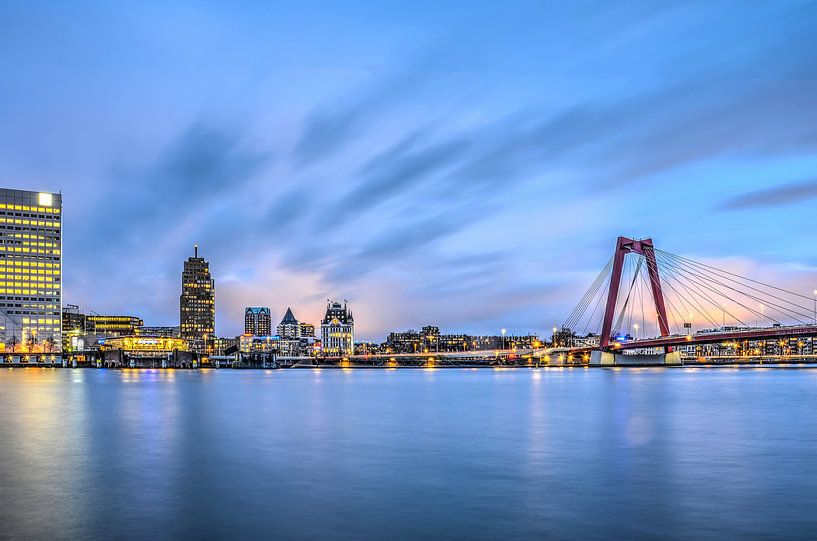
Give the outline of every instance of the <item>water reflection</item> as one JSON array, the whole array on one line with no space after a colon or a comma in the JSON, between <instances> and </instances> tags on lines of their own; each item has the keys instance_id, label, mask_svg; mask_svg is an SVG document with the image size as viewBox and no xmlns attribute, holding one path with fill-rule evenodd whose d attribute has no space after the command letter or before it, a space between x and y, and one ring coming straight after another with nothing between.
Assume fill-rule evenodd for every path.
<instances>
[{"instance_id":1,"label":"water reflection","mask_svg":"<svg viewBox=\"0 0 817 541\"><path fill-rule=\"evenodd\" d=\"M812 402L817 371L800 369L597 369L556 368L473 370L469 369L228 371L2 369L0 375L0 483L2 536L12 538L261 538L495 538L706 537L812 537L817 531L811 508L815 505L817 418Z\"/></svg>"}]
</instances>

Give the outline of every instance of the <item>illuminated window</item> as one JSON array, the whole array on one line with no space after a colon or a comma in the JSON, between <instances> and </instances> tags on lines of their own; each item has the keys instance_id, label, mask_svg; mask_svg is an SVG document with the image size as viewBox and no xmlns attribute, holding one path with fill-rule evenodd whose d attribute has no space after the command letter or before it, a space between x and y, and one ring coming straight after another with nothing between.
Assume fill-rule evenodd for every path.
<instances>
[{"instance_id":1,"label":"illuminated window","mask_svg":"<svg viewBox=\"0 0 817 541\"><path fill-rule=\"evenodd\" d=\"M38 202L40 206L50 207L53 206L53 195L49 193L38 193Z\"/></svg>"}]
</instances>

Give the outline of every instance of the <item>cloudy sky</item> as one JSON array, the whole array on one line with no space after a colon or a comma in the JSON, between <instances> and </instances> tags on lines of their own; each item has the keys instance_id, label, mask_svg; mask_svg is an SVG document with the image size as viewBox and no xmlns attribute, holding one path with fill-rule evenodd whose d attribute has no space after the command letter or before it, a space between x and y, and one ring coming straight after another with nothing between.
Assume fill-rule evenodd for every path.
<instances>
[{"instance_id":1,"label":"cloudy sky","mask_svg":"<svg viewBox=\"0 0 817 541\"><path fill-rule=\"evenodd\" d=\"M817 3L780 0L672 2L440 1L40 2L5 0L0 3L0 180L2 186L63 192L65 213L65 301L99 312L134 313L154 325L177 324L181 265L198 242L217 280L217 333L226 336L240 333L244 305L268 305L279 318L289 304L298 318L318 322L327 298L350 299L361 338L382 338L388 330L438 324L442 329L472 332L541 332L563 321L611 254L617 235L650 236L664 250L721 264L810 292L816 285L817 173Z\"/></svg>"}]
</instances>

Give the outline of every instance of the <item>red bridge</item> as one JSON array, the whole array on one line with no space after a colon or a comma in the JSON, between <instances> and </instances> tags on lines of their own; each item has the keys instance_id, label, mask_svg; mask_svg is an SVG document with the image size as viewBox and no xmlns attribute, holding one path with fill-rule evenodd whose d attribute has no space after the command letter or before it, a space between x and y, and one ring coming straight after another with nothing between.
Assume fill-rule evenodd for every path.
<instances>
[{"instance_id":1,"label":"red bridge","mask_svg":"<svg viewBox=\"0 0 817 541\"><path fill-rule=\"evenodd\" d=\"M817 290L812 297L782 288L717 267L656 249L651 239L634 239L619 236L613 255L560 329L554 333L554 345L564 347L569 354L580 353L593 364L637 364L651 356L668 363L678 362L678 351L690 356L727 353L736 357L783 355L809 357L817 355Z\"/></svg>"}]
</instances>

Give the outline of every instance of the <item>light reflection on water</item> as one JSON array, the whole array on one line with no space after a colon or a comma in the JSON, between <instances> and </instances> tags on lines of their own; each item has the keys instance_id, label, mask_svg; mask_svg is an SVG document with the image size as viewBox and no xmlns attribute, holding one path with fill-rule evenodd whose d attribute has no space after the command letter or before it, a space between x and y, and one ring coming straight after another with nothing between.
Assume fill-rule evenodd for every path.
<instances>
[{"instance_id":1,"label":"light reflection on water","mask_svg":"<svg viewBox=\"0 0 817 541\"><path fill-rule=\"evenodd\" d=\"M686 369L466 369L229 371L0 369L0 538L253 538L277 536L319 539L405 537L466 538L550 537L568 539L654 536L668 538L734 537L814 537L817 476L817 369L694 368Z\"/></svg>"}]
</instances>

